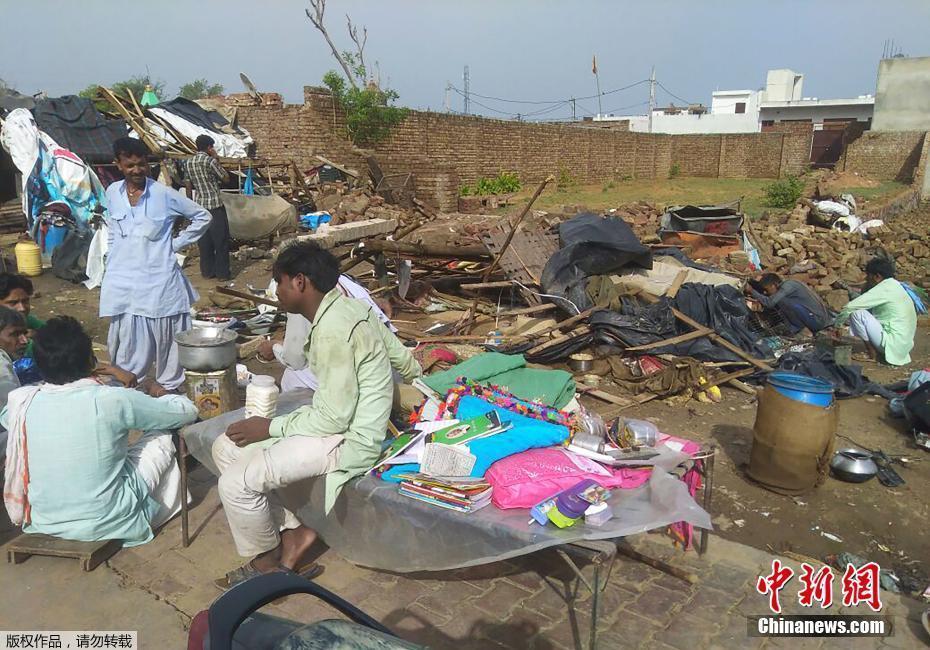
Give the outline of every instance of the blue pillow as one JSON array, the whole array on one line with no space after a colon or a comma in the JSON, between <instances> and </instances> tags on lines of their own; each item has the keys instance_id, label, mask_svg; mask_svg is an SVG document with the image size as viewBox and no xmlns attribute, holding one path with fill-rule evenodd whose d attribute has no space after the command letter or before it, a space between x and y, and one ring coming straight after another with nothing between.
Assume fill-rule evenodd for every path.
<instances>
[{"instance_id":1,"label":"blue pillow","mask_svg":"<svg viewBox=\"0 0 930 650\"><path fill-rule=\"evenodd\" d=\"M473 441L467 445L471 453L476 456L477 460L471 473L472 477L482 477L494 462L529 449L547 447L562 444L569 436L569 430L565 426L539 420L515 413L504 408L497 407L478 397L467 395L460 399L456 415L457 420L465 420L480 416L492 410L497 412L502 422L512 422L512 428L501 433ZM398 474L415 472L419 471L419 465L415 464L395 465L381 475L384 481L400 482L394 477Z\"/></svg>"}]
</instances>

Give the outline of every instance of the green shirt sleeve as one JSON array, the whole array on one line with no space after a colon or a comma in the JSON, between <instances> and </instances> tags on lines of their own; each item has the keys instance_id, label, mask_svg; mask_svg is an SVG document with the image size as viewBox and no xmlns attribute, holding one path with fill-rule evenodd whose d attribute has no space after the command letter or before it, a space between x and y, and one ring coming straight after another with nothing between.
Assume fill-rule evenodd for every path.
<instances>
[{"instance_id":1,"label":"green shirt sleeve","mask_svg":"<svg viewBox=\"0 0 930 650\"><path fill-rule=\"evenodd\" d=\"M353 332L348 341L335 337L325 337L313 342L317 354L313 368L319 382L319 387L315 393L312 404L301 408L287 415L277 417L271 420L269 431L270 435L277 438L295 435L325 436L345 433L355 414L359 397L357 346L357 334Z\"/></svg>"},{"instance_id":2,"label":"green shirt sleeve","mask_svg":"<svg viewBox=\"0 0 930 650\"><path fill-rule=\"evenodd\" d=\"M108 404L102 406L113 413L121 416L122 424L128 428L144 431L170 430L180 428L196 421L198 416L197 406L186 397L178 395L169 395L158 398L151 397L138 390L114 387L98 396L99 401L107 400Z\"/></svg>"},{"instance_id":3,"label":"green shirt sleeve","mask_svg":"<svg viewBox=\"0 0 930 650\"><path fill-rule=\"evenodd\" d=\"M887 302L888 298L887 292L883 282L875 286L847 304L840 312L837 316L836 321L837 326L843 325L848 319L852 312L856 310L863 309L868 310Z\"/></svg>"},{"instance_id":4,"label":"green shirt sleeve","mask_svg":"<svg viewBox=\"0 0 930 650\"><path fill-rule=\"evenodd\" d=\"M400 374L405 383L409 383L422 374L422 369L408 348L403 345L393 332L384 324L379 321L381 338L384 343L388 353L392 368Z\"/></svg>"}]
</instances>

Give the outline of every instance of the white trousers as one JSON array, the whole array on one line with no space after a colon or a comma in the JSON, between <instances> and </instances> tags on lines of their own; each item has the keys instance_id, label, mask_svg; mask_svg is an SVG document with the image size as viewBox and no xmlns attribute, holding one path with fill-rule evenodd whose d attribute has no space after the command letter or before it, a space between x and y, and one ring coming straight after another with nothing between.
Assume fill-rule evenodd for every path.
<instances>
[{"instance_id":1,"label":"white trousers","mask_svg":"<svg viewBox=\"0 0 930 650\"><path fill-rule=\"evenodd\" d=\"M292 511L285 508L284 503L289 501L286 488L293 485L292 498L299 501L298 486L302 481L325 475L337 468L343 435L319 436L290 436L279 440L269 446L251 445L239 448L224 434L217 438L212 448L212 457L220 472L218 490L238 553L244 557L253 557L277 547L280 542L280 531L300 527L300 523Z\"/></svg>"},{"instance_id":2,"label":"white trousers","mask_svg":"<svg viewBox=\"0 0 930 650\"><path fill-rule=\"evenodd\" d=\"M152 318L130 314L121 314L111 318L108 336L108 347L111 363L136 375L140 383L154 369L154 378L160 385L169 390L173 390L181 386L184 381L184 372L179 362L177 345L174 340L174 334L191 329L191 318L189 314L178 314L173 316L158 318Z\"/></svg>"},{"instance_id":3,"label":"white trousers","mask_svg":"<svg viewBox=\"0 0 930 650\"><path fill-rule=\"evenodd\" d=\"M286 392L301 389L308 389L316 391L319 385L314 373L307 368L296 370L286 367L281 378L281 392Z\"/></svg>"},{"instance_id":4,"label":"white trousers","mask_svg":"<svg viewBox=\"0 0 930 650\"><path fill-rule=\"evenodd\" d=\"M868 310L857 310L852 312L849 318L849 326L850 334L868 342L876 349L882 351L884 350L883 342L884 334L881 324Z\"/></svg>"},{"instance_id":5,"label":"white trousers","mask_svg":"<svg viewBox=\"0 0 930 650\"><path fill-rule=\"evenodd\" d=\"M180 512L182 495L180 470L176 460L175 447L170 433L162 431L147 432L135 443L129 446L127 453L127 462L133 466L148 488L149 494L159 505L159 509L149 522L153 529L158 528Z\"/></svg>"}]
</instances>

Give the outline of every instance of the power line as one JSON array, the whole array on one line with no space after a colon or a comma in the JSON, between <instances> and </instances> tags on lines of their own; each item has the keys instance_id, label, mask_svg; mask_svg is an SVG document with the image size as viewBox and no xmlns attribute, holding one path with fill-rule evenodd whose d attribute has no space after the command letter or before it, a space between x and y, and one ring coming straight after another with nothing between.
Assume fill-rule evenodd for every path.
<instances>
[{"instance_id":1,"label":"power line","mask_svg":"<svg viewBox=\"0 0 930 650\"><path fill-rule=\"evenodd\" d=\"M670 91L660 82L656 81L656 84L664 90L668 94L674 98L686 104L691 104L693 103L676 95Z\"/></svg>"},{"instance_id":2,"label":"power line","mask_svg":"<svg viewBox=\"0 0 930 650\"><path fill-rule=\"evenodd\" d=\"M515 113L502 111L492 108L481 103L471 98L474 94L472 93L469 97L469 105L473 104L481 107L498 114L510 116L516 115ZM466 94L461 91L453 86L450 86L452 90L463 97L466 97ZM469 114L463 112L463 114Z\"/></svg>"},{"instance_id":3,"label":"power line","mask_svg":"<svg viewBox=\"0 0 930 650\"><path fill-rule=\"evenodd\" d=\"M484 99L506 103L529 104L538 105L568 103L572 99L565 99L545 101L539 100L516 100L483 95L470 91L469 94L472 97L478 97ZM643 79L632 84L600 93L601 97L633 88L644 83L649 82L649 79ZM589 96L575 97L574 100L583 100L594 99L599 96L596 94ZM461 93L461 91L453 86L453 89Z\"/></svg>"},{"instance_id":4,"label":"power line","mask_svg":"<svg viewBox=\"0 0 930 650\"><path fill-rule=\"evenodd\" d=\"M650 103L647 101L643 101L638 103L627 106L617 108L607 111L607 115L618 112L623 111L642 106L646 106Z\"/></svg>"}]
</instances>

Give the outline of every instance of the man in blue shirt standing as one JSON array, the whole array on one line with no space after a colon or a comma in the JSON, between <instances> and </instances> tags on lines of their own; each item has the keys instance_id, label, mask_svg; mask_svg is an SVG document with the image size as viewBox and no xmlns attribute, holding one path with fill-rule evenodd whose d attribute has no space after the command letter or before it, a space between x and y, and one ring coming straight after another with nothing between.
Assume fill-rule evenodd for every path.
<instances>
[{"instance_id":1,"label":"man in blue shirt standing","mask_svg":"<svg viewBox=\"0 0 930 650\"><path fill-rule=\"evenodd\" d=\"M211 218L209 212L173 189L148 178L148 150L140 140L122 137L114 144L115 164L126 180L114 182L107 189L108 215L108 252L100 299L100 316L111 318L108 345L111 363L132 373L141 381L147 377L155 381L154 394L178 389L185 380L173 335L191 328L190 308L198 296L178 265L176 253L197 241L209 227ZM192 223L176 237L172 237L174 223L181 216Z\"/></svg>"}]
</instances>

